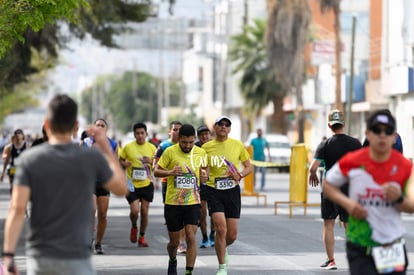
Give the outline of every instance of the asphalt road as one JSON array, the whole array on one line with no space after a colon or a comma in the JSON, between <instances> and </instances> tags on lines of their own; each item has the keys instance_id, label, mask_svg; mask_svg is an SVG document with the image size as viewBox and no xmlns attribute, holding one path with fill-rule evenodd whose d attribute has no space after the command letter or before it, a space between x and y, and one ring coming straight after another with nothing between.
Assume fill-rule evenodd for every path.
<instances>
[{"instance_id":1,"label":"asphalt road","mask_svg":"<svg viewBox=\"0 0 414 275\"><path fill-rule=\"evenodd\" d=\"M274 201L286 201L289 197L289 174L268 173L266 190L261 193L267 196L267 206L264 205L264 198L248 197L242 197L242 216L240 220L238 240L227 249L230 257L228 274L290 274L349 274L344 248L344 229L337 224L335 231L335 254L338 270L332 271L321 270L319 266L326 258L322 242L322 224L319 207L308 208L307 215L303 216L303 207L294 208L293 217L289 218L287 205L281 205L278 210L278 215L274 214ZM104 275L115 274L119 275L128 274L166 274L168 258L166 247L168 240L167 232L164 223L161 194L158 190L150 209L150 219L146 237L150 247L146 248L140 248L129 242L129 208L125 199L112 196L108 216L108 226L103 244L106 255L93 255L93 261L98 273ZM217 260L213 248L199 249L194 274L215 274L217 267ZM406 238L410 261L414 263L414 215L403 215L407 231ZM0 187L0 239L3 243L3 235L4 219L7 209L9 197L6 184L2 183ZM16 259L21 272L25 274L24 240L20 240ZM319 189L310 187L308 194L308 202L319 202ZM178 256L178 272L183 275L185 271L185 256ZM409 269L408 274L414 274L414 264ZM201 242L201 235L198 231L197 236Z\"/></svg>"}]
</instances>

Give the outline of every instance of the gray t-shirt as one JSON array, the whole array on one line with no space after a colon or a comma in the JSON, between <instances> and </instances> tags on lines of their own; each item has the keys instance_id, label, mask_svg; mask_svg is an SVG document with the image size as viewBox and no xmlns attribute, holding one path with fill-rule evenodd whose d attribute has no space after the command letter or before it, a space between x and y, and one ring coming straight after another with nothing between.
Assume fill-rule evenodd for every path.
<instances>
[{"instance_id":1,"label":"gray t-shirt","mask_svg":"<svg viewBox=\"0 0 414 275\"><path fill-rule=\"evenodd\" d=\"M27 256L67 259L82 259L90 257L91 230L93 225L92 214L92 195L98 181L105 184L113 174L103 154L95 149L85 148L75 144L56 145L42 144L29 150L19 157L14 184L28 186L31 190L31 206L30 225L26 245L26 252Z\"/></svg>"}]
</instances>

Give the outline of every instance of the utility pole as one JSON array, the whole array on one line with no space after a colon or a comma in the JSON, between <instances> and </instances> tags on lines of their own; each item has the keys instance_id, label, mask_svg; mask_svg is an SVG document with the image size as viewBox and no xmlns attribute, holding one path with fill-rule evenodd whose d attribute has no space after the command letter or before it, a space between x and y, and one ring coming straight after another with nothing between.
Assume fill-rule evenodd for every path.
<instances>
[{"instance_id":1,"label":"utility pole","mask_svg":"<svg viewBox=\"0 0 414 275\"><path fill-rule=\"evenodd\" d=\"M348 93L347 98L346 119L347 134L351 136L351 124L352 108L353 92L353 88L354 80L353 82L354 72L354 54L355 40L356 22L356 18L355 14L352 18L352 38L351 43L350 64L350 75Z\"/></svg>"},{"instance_id":2,"label":"utility pole","mask_svg":"<svg viewBox=\"0 0 414 275\"><path fill-rule=\"evenodd\" d=\"M244 0L244 12L243 21L243 25L245 28L248 24L248 0Z\"/></svg>"},{"instance_id":3,"label":"utility pole","mask_svg":"<svg viewBox=\"0 0 414 275\"><path fill-rule=\"evenodd\" d=\"M338 1L333 8L335 21L335 62L336 66L335 73L336 80L335 97L335 108L340 110L343 111L343 106L341 100L341 79L342 71L341 52L342 44L341 46L340 27L340 2Z\"/></svg>"}]
</instances>

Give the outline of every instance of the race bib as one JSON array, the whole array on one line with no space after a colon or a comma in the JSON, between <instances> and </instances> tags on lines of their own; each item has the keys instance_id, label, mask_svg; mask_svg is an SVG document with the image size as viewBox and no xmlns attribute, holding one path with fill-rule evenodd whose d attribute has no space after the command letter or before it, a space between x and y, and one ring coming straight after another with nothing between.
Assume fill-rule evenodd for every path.
<instances>
[{"instance_id":1,"label":"race bib","mask_svg":"<svg viewBox=\"0 0 414 275\"><path fill-rule=\"evenodd\" d=\"M195 175L188 173L189 174L184 174L180 176L175 176L174 179L174 183L176 188L185 189L193 189L194 187L197 183L197 179Z\"/></svg>"},{"instance_id":2,"label":"race bib","mask_svg":"<svg viewBox=\"0 0 414 275\"><path fill-rule=\"evenodd\" d=\"M216 177L215 180L215 188L219 190L225 190L233 188L236 185L234 179L230 177Z\"/></svg>"},{"instance_id":3,"label":"race bib","mask_svg":"<svg viewBox=\"0 0 414 275\"><path fill-rule=\"evenodd\" d=\"M400 272L404 270L405 264L404 242L398 242L388 246L380 246L372 248L372 254L378 273L383 274L394 272Z\"/></svg>"},{"instance_id":4,"label":"race bib","mask_svg":"<svg viewBox=\"0 0 414 275\"><path fill-rule=\"evenodd\" d=\"M147 174L145 168L132 168L131 178L134 180L143 180L147 179Z\"/></svg>"}]
</instances>

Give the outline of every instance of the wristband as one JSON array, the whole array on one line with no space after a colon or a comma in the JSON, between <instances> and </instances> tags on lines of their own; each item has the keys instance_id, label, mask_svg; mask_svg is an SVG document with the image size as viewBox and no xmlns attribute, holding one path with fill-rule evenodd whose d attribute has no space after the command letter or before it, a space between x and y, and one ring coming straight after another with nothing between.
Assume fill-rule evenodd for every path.
<instances>
[{"instance_id":1,"label":"wristband","mask_svg":"<svg viewBox=\"0 0 414 275\"><path fill-rule=\"evenodd\" d=\"M3 257L14 257L14 253L8 252L2 252L1 255Z\"/></svg>"},{"instance_id":2,"label":"wristband","mask_svg":"<svg viewBox=\"0 0 414 275\"><path fill-rule=\"evenodd\" d=\"M403 202L404 198L405 197L401 194L399 198L398 199L394 201L394 203L401 204Z\"/></svg>"}]
</instances>

